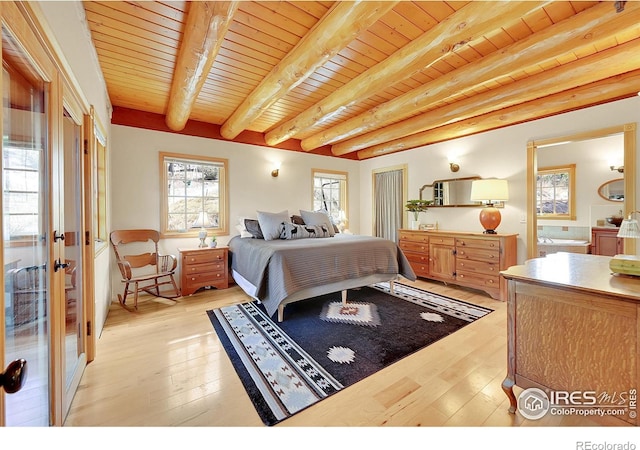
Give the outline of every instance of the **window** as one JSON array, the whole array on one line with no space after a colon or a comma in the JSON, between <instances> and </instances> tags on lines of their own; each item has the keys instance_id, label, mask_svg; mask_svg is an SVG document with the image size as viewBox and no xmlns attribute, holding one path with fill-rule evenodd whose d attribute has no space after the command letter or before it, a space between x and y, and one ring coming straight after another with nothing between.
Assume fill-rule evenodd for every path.
<instances>
[{"instance_id":1,"label":"window","mask_svg":"<svg viewBox=\"0 0 640 450\"><path fill-rule=\"evenodd\" d=\"M228 161L223 159L164 153L160 153L162 201L161 234L165 236L178 236L191 235L196 236L201 227L211 230L216 235L228 235L227 198L227 171Z\"/></svg>"},{"instance_id":2,"label":"window","mask_svg":"<svg viewBox=\"0 0 640 450\"><path fill-rule=\"evenodd\" d=\"M313 210L326 210L329 214L335 224L339 227L345 228L347 224L347 172L323 171L312 169L313 183Z\"/></svg>"},{"instance_id":3,"label":"window","mask_svg":"<svg viewBox=\"0 0 640 450\"><path fill-rule=\"evenodd\" d=\"M105 135L97 121L94 121L94 134L95 140L94 147L93 170L93 201L95 202L93 206L94 214L93 216L94 220L94 239L97 249L105 246L108 238L107 227L107 200L106 189L107 191L106 160L107 155L106 148L106 140ZM94 116L92 111L92 117Z\"/></svg>"},{"instance_id":4,"label":"window","mask_svg":"<svg viewBox=\"0 0 640 450\"><path fill-rule=\"evenodd\" d=\"M537 214L540 219L556 219L575 220L575 164L562 166L539 168L537 178Z\"/></svg>"}]
</instances>

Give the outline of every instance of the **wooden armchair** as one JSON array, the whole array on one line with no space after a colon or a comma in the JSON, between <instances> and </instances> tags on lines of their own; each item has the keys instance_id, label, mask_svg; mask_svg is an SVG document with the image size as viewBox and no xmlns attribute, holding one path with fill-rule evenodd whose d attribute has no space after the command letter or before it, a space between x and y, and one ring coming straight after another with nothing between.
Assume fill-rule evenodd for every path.
<instances>
[{"instance_id":1,"label":"wooden armchair","mask_svg":"<svg viewBox=\"0 0 640 450\"><path fill-rule=\"evenodd\" d=\"M159 233L155 230L143 229L137 230L115 230L110 235L110 240L116 256L118 266L122 277L121 281L125 284L123 295L118 294L119 304L128 310L132 310L125 304L128 294L134 294L134 304L133 309L137 310L138 300L138 292L143 291L157 297L175 299L181 295L174 279L174 273L177 266L177 258L173 255L159 255L158 250ZM171 285L171 290L162 292L160 286Z\"/></svg>"}]
</instances>

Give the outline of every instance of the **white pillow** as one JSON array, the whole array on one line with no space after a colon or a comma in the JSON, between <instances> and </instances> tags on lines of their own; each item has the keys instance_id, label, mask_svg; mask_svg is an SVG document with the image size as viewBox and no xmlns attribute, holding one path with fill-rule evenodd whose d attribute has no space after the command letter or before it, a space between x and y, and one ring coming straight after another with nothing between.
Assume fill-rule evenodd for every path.
<instances>
[{"instance_id":1,"label":"white pillow","mask_svg":"<svg viewBox=\"0 0 640 450\"><path fill-rule=\"evenodd\" d=\"M275 240L280 239L283 228L282 224L290 221L288 210L285 210L278 213L274 213L259 211L257 211L258 222L265 240Z\"/></svg>"},{"instance_id":2,"label":"white pillow","mask_svg":"<svg viewBox=\"0 0 640 450\"><path fill-rule=\"evenodd\" d=\"M328 214L324 212L316 212L300 210L300 214L304 220L305 224L312 225L322 226L322 225L326 226L330 236L335 236L335 231L333 225L330 218Z\"/></svg>"}]
</instances>

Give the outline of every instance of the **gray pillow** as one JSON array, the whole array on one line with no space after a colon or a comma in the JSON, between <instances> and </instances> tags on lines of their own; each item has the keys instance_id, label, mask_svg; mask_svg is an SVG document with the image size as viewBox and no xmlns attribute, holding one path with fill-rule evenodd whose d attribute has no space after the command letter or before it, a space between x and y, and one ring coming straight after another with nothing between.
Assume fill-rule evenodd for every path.
<instances>
[{"instance_id":1,"label":"gray pillow","mask_svg":"<svg viewBox=\"0 0 640 450\"><path fill-rule=\"evenodd\" d=\"M327 213L325 212L316 212L300 210L300 214L304 220L305 224L322 226L323 224L329 231L329 236L335 236L335 231L333 225Z\"/></svg>"},{"instance_id":2,"label":"gray pillow","mask_svg":"<svg viewBox=\"0 0 640 450\"><path fill-rule=\"evenodd\" d=\"M252 237L256 239L264 239L264 237L259 224L258 220L252 219L245 219L244 222L246 231L251 234Z\"/></svg>"},{"instance_id":3,"label":"gray pillow","mask_svg":"<svg viewBox=\"0 0 640 450\"><path fill-rule=\"evenodd\" d=\"M283 223L289 223L289 215L287 210L281 211L283 212L275 213L257 211L257 216L260 227L265 240L275 240L279 239L283 228Z\"/></svg>"}]
</instances>

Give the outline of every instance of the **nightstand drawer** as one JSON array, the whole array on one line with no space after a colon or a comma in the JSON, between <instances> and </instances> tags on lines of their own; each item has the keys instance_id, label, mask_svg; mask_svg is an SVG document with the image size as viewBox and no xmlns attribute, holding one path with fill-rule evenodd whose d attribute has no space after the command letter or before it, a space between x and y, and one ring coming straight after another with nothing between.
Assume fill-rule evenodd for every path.
<instances>
[{"instance_id":1,"label":"nightstand drawer","mask_svg":"<svg viewBox=\"0 0 640 450\"><path fill-rule=\"evenodd\" d=\"M214 261L223 261L225 258L225 254L224 250L220 249L212 249L205 252L191 252L183 254L183 264L193 264L208 263Z\"/></svg>"},{"instance_id":2,"label":"nightstand drawer","mask_svg":"<svg viewBox=\"0 0 640 450\"><path fill-rule=\"evenodd\" d=\"M206 285L206 283L213 283L222 281L226 281L226 274L223 272L212 272L210 273L203 273L187 274L186 278L189 283L195 285L201 284L202 285Z\"/></svg>"},{"instance_id":3,"label":"nightstand drawer","mask_svg":"<svg viewBox=\"0 0 640 450\"><path fill-rule=\"evenodd\" d=\"M219 261L219 262L196 264L192 264L184 265L183 268L186 274L202 273L219 272L224 272L225 267L224 266L224 261Z\"/></svg>"}]
</instances>

